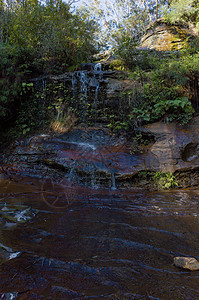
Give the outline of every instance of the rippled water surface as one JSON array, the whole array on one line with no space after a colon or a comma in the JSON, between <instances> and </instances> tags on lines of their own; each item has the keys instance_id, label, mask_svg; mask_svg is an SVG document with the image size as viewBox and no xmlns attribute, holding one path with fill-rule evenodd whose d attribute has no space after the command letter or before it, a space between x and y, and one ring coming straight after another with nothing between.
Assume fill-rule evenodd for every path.
<instances>
[{"instance_id":1,"label":"rippled water surface","mask_svg":"<svg viewBox=\"0 0 199 300\"><path fill-rule=\"evenodd\" d=\"M43 182L37 179L26 178L18 181L1 180L0 185L1 196L0 207L0 279L0 299L199 299L199 272L190 272L176 268L173 264L173 257L178 256L193 256L199 260L199 190L182 190L167 192L151 192L140 190L89 189L78 186L67 187L67 182L57 185L50 181Z\"/></svg>"}]
</instances>

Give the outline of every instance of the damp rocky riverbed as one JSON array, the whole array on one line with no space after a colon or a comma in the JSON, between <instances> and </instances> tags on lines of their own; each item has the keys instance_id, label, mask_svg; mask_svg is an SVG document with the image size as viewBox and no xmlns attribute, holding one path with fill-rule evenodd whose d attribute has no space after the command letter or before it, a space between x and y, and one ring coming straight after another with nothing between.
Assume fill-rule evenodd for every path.
<instances>
[{"instance_id":1,"label":"damp rocky riverbed","mask_svg":"<svg viewBox=\"0 0 199 300\"><path fill-rule=\"evenodd\" d=\"M153 191L130 184L127 175L150 165L150 153L146 152L141 155L130 155L128 143L123 138L111 137L100 130L87 132L78 129L71 134L56 137L41 135L16 143L3 154L0 184L0 264L0 299L199 299L198 283L199 273L178 269L173 264L173 257L178 256L191 256L199 259L198 245L199 233L199 191L196 186L188 189L178 189L170 191Z\"/></svg>"}]
</instances>

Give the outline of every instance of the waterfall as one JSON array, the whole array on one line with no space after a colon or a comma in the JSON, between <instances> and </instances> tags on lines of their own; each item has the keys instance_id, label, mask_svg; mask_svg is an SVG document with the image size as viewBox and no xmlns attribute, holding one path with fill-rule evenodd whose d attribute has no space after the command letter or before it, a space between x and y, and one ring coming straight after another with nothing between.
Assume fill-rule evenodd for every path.
<instances>
[{"instance_id":1,"label":"waterfall","mask_svg":"<svg viewBox=\"0 0 199 300\"><path fill-rule=\"evenodd\" d=\"M79 92L81 97L84 99L88 98L87 97L88 89L88 81L87 72L85 71L75 71L72 75L72 85L73 97L76 97L77 95L78 89L79 87Z\"/></svg>"},{"instance_id":2,"label":"waterfall","mask_svg":"<svg viewBox=\"0 0 199 300\"><path fill-rule=\"evenodd\" d=\"M86 120L86 115L88 95L88 79L87 72L85 71L77 71L73 73L72 78L72 84L73 100L74 100L76 104L76 108L80 111L82 110L82 121L85 122Z\"/></svg>"},{"instance_id":3,"label":"waterfall","mask_svg":"<svg viewBox=\"0 0 199 300\"><path fill-rule=\"evenodd\" d=\"M103 78L102 66L101 63L98 63L94 65L94 76L97 80L96 81L95 93L94 102L94 107L96 108L98 97L98 93L100 85L100 82Z\"/></svg>"},{"instance_id":4,"label":"waterfall","mask_svg":"<svg viewBox=\"0 0 199 300\"><path fill-rule=\"evenodd\" d=\"M76 74L75 71L72 75L72 85L73 99L77 98L76 97L77 91L77 81Z\"/></svg>"},{"instance_id":5,"label":"waterfall","mask_svg":"<svg viewBox=\"0 0 199 300\"><path fill-rule=\"evenodd\" d=\"M75 160L71 162L70 166L70 170L68 176L67 176L69 181L71 181L75 180L76 175L74 171L75 171L76 161L77 160Z\"/></svg>"},{"instance_id":6,"label":"waterfall","mask_svg":"<svg viewBox=\"0 0 199 300\"><path fill-rule=\"evenodd\" d=\"M42 86L43 92L45 95L46 89L46 80L45 77L42 81Z\"/></svg>"},{"instance_id":7,"label":"waterfall","mask_svg":"<svg viewBox=\"0 0 199 300\"><path fill-rule=\"evenodd\" d=\"M76 103L77 107L80 111L82 110L83 121L85 122L86 120L87 110L93 108L94 112L95 119L96 119L97 107L98 97L100 86L100 82L103 78L103 74L101 62L90 66L92 64L89 64L89 68L85 70L75 71L72 75L72 88L73 98Z\"/></svg>"},{"instance_id":8,"label":"waterfall","mask_svg":"<svg viewBox=\"0 0 199 300\"><path fill-rule=\"evenodd\" d=\"M114 190L116 189L115 174L113 172L112 174L112 179L111 177L112 181L112 184L111 189Z\"/></svg>"},{"instance_id":9,"label":"waterfall","mask_svg":"<svg viewBox=\"0 0 199 300\"><path fill-rule=\"evenodd\" d=\"M98 63L94 65L94 73L102 74L102 67L101 63Z\"/></svg>"},{"instance_id":10,"label":"waterfall","mask_svg":"<svg viewBox=\"0 0 199 300\"><path fill-rule=\"evenodd\" d=\"M88 82L87 73L84 71L79 71L77 74L78 78L79 76L80 84L80 90L81 96L83 100L84 104L87 100L88 88Z\"/></svg>"}]
</instances>

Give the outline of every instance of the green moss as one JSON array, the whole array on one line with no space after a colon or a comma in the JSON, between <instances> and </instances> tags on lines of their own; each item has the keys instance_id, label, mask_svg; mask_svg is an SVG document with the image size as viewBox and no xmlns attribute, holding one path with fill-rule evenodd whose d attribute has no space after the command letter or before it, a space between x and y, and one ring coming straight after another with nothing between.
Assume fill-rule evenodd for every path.
<instances>
[{"instance_id":1,"label":"green moss","mask_svg":"<svg viewBox=\"0 0 199 300\"><path fill-rule=\"evenodd\" d=\"M127 71L129 70L127 66L126 65L123 60L119 59L115 59L111 62L110 67L111 69L121 71Z\"/></svg>"}]
</instances>

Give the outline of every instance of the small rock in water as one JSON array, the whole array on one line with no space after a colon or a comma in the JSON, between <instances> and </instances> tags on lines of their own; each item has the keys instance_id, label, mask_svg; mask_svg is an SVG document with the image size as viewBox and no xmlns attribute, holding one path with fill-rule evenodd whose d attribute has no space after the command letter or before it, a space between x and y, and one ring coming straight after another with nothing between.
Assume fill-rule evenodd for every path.
<instances>
[{"instance_id":1,"label":"small rock in water","mask_svg":"<svg viewBox=\"0 0 199 300\"><path fill-rule=\"evenodd\" d=\"M9 210L6 205L6 204L5 202L3 209L2 207L2 211L9 211Z\"/></svg>"},{"instance_id":2,"label":"small rock in water","mask_svg":"<svg viewBox=\"0 0 199 300\"><path fill-rule=\"evenodd\" d=\"M181 268L191 270L189 271L194 271L199 270L199 263L195 258L191 257L175 257L174 260L174 265Z\"/></svg>"}]
</instances>

